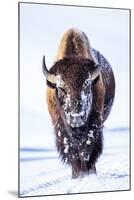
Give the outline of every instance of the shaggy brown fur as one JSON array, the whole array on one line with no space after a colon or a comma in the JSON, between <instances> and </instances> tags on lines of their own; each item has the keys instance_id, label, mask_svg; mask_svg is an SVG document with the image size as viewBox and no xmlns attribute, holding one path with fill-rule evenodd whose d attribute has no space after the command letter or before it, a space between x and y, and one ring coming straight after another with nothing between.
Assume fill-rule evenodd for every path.
<instances>
[{"instance_id":1,"label":"shaggy brown fur","mask_svg":"<svg viewBox=\"0 0 134 200\"><path fill-rule=\"evenodd\" d=\"M57 90L55 86L51 83L47 81L47 95L48 109L51 116L55 131L56 135L56 145L59 152L62 160L72 166L72 177L75 178L82 175L92 173L96 173L96 169L95 164L99 156L102 152L103 144L103 137L102 133L104 120L106 120L111 110L113 102L115 90L115 85L113 73L109 63L105 60L108 67L103 66L100 75L93 81L92 86L93 101L91 114L89 115L87 120L84 126L82 127L71 129L73 128L68 127L65 119L64 114L61 108L61 103L57 96ZM68 85L75 100L79 97L82 86L84 81L88 76L88 72L92 72L95 68L95 64L96 60L92 54L90 45L87 38L85 34L74 29L71 29L65 33L61 41L58 52L57 60L49 72L56 75L60 74L64 80ZM68 153L65 153L65 140L66 138L69 145ZM91 146L86 143L89 138L91 142ZM93 137L88 136L91 131L93 132ZM90 158L87 157L90 156Z\"/></svg>"},{"instance_id":2,"label":"shaggy brown fur","mask_svg":"<svg viewBox=\"0 0 134 200\"><path fill-rule=\"evenodd\" d=\"M64 33L60 43L58 51L56 60L58 60L62 59L66 57L74 56L78 56L84 58L89 58L90 60L94 60L92 55L91 53L91 49L89 41L86 35L82 32L76 29L72 28Z\"/></svg>"}]
</instances>

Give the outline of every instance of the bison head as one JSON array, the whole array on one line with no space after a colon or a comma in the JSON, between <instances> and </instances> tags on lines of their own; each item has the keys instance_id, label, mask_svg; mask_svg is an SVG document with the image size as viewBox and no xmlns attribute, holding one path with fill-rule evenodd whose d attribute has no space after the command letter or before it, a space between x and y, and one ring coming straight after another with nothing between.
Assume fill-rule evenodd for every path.
<instances>
[{"instance_id":1,"label":"bison head","mask_svg":"<svg viewBox=\"0 0 134 200\"><path fill-rule=\"evenodd\" d=\"M45 57L43 57L43 71L45 76L47 80L47 85L54 89L55 89L56 101L58 108L62 118L65 125L70 126L70 128L82 127L85 123L92 110L93 95L92 86L94 81L99 75L101 67L97 65L92 61L88 59L78 58L65 58L56 62L50 70L48 72L45 62Z\"/></svg>"}]
</instances>

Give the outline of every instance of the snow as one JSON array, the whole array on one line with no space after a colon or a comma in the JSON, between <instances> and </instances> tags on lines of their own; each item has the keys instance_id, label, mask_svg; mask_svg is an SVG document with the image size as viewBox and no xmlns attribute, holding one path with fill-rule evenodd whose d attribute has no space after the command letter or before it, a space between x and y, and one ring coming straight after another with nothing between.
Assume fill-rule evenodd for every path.
<instances>
[{"instance_id":1,"label":"snow","mask_svg":"<svg viewBox=\"0 0 134 200\"><path fill-rule=\"evenodd\" d=\"M63 141L64 144L67 144L68 139L65 137Z\"/></svg>"},{"instance_id":2,"label":"snow","mask_svg":"<svg viewBox=\"0 0 134 200\"><path fill-rule=\"evenodd\" d=\"M68 151L69 147L70 146L66 145L64 150L64 154L65 152L67 155Z\"/></svg>"},{"instance_id":3,"label":"snow","mask_svg":"<svg viewBox=\"0 0 134 200\"><path fill-rule=\"evenodd\" d=\"M130 178L129 169L129 129L116 129L104 129L104 148L103 153L99 159L96 166L97 168L97 175L91 174L91 175L76 179L75 180L71 178L71 167L67 165L62 164L59 158L59 156L56 150L54 140L50 133L46 133L38 138L38 142L32 143L32 145L27 147L23 145L20 152L20 197L29 196L63 194L79 193L105 191L124 190L128 190L130 186L129 185ZM42 144L42 140L49 141L49 146L46 142L43 146L37 146L37 144ZM37 134L33 134L33 137L37 138ZM66 151L69 145L67 145L64 151ZM66 143L66 138L64 138L64 142Z\"/></svg>"},{"instance_id":4,"label":"snow","mask_svg":"<svg viewBox=\"0 0 134 200\"><path fill-rule=\"evenodd\" d=\"M58 87L63 88L65 87L65 84L60 75L57 75L56 78L56 85L57 89Z\"/></svg>"},{"instance_id":5,"label":"snow","mask_svg":"<svg viewBox=\"0 0 134 200\"><path fill-rule=\"evenodd\" d=\"M91 140L89 139L86 141L87 145L90 145L91 144Z\"/></svg>"},{"instance_id":6,"label":"snow","mask_svg":"<svg viewBox=\"0 0 134 200\"><path fill-rule=\"evenodd\" d=\"M58 132L58 136L60 137L61 136L61 132L59 130Z\"/></svg>"},{"instance_id":7,"label":"snow","mask_svg":"<svg viewBox=\"0 0 134 200\"><path fill-rule=\"evenodd\" d=\"M90 138L94 138L93 131L94 130L90 130L88 134L88 135Z\"/></svg>"}]
</instances>

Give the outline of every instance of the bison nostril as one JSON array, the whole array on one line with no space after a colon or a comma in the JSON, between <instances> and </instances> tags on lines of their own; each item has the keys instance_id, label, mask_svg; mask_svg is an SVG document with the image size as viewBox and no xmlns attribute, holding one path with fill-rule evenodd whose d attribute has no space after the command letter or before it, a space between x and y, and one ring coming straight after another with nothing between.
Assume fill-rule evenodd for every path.
<instances>
[{"instance_id":1,"label":"bison nostril","mask_svg":"<svg viewBox=\"0 0 134 200\"><path fill-rule=\"evenodd\" d=\"M74 113L71 113L70 116L72 120L72 122L77 123L81 122L83 120L83 116L82 115L77 113L78 114Z\"/></svg>"},{"instance_id":2,"label":"bison nostril","mask_svg":"<svg viewBox=\"0 0 134 200\"><path fill-rule=\"evenodd\" d=\"M70 115L70 116L74 118L77 117L75 118L79 117L83 117L84 115L84 111L82 111L78 113L71 112Z\"/></svg>"},{"instance_id":3,"label":"bison nostril","mask_svg":"<svg viewBox=\"0 0 134 200\"><path fill-rule=\"evenodd\" d=\"M81 119L83 119L83 116L80 116Z\"/></svg>"}]
</instances>

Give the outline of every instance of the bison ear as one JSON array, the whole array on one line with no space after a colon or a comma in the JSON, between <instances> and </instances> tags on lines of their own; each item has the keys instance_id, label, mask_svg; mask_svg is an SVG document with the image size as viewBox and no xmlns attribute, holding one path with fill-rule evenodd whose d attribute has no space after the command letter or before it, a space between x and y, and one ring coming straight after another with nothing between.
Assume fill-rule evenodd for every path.
<instances>
[{"instance_id":1,"label":"bison ear","mask_svg":"<svg viewBox=\"0 0 134 200\"><path fill-rule=\"evenodd\" d=\"M47 80L46 82L48 87L53 88L51 89L56 89L56 84L52 83Z\"/></svg>"}]
</instances>

